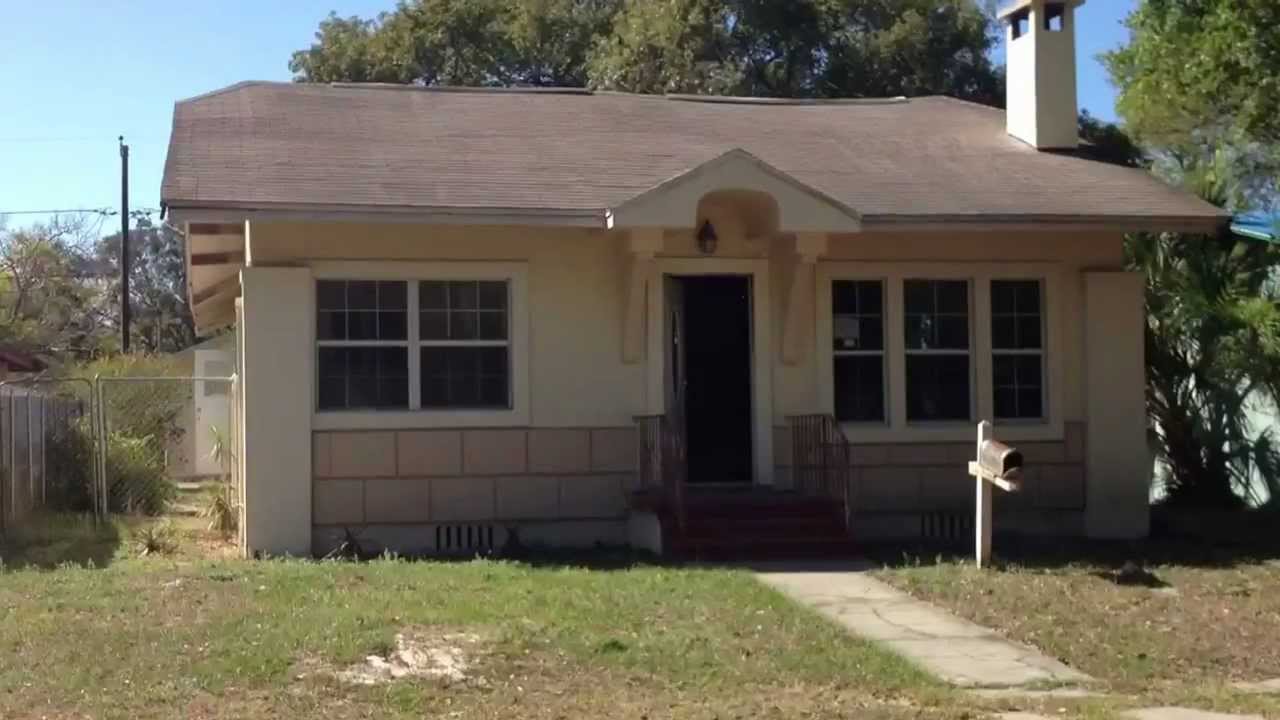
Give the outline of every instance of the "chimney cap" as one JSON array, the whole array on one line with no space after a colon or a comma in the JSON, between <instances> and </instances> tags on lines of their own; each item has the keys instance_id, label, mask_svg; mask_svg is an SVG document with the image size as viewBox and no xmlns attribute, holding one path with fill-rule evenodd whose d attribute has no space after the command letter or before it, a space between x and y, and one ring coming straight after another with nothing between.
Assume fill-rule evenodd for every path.
<instances>
[{"instance_id":1,"label":"chimney cap","mask_svg":"<svg viewBox=\"0 0 1280 720\"><path fill-rule=\"evenodd\" d=\"M1046 3L1046 0L1011 0L1000 9L997 16L1000 21L1007 20L1010 16L1036 5L1042 5ZM1048 0L1073 7L1078 7L1085 4L1086 0Z\"/></svg>"}]
</instances>

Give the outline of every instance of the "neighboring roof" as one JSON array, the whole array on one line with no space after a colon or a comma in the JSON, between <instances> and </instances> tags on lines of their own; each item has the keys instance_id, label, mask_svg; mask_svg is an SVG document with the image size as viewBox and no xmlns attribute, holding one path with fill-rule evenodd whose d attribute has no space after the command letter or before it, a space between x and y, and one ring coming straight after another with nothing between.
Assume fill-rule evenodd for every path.
<instances>
[{"instance_id":1,"label":"neighboring roof","mask_svg":"<svg viewBox=\"0 0 1280 720\"><path fill-rule=\"evenodd\" d=\"M1231 230L1236 234L1253 239L1275 243L1280 242L1280 215L1244 214L1233 219Z\"/></svg>"},{"instance_id":2,"label":"neighboring roof","mask_svg":"<svg viewBox=\"0 0 1280 720\"><path fill-rule=\"evenodd\" d=\"M177 103L162 189L162 202L173 208L406 211L453 210L578 214L603 221L607 211L737 148L857 214L867 223L1082 220L1210 222L1225 219L1217 209L1144 173L1067 154L1040 152L1006 134L1004 111L943 97L890 101L779 102L559 91L434 89L380 85L332 85L248 82Z\"/></svg>"},{"instance_id":3,"label":"neighboring roof","mask_svg":"<svg viewBox=\"0 0 1280 720\"><path fill-rule=\"evenodd\" d=\"M10 371L25 372L40 372L48 368L48 364L41 357L29 352L12 348L0 348L0 365Z\"/></svg>"}]
</instances>

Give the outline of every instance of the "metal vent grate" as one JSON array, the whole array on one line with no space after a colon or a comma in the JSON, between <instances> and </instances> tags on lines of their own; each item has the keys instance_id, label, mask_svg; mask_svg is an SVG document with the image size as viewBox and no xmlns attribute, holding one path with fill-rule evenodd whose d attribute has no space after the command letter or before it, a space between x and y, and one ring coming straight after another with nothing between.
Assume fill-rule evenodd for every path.
<instances>
[{"instance_id":1,"label":"metal vent grate","mask_svg":"<svg viewBox=\"0 0 1280 720\"><path fill-rule=\"evenodd\" d=\"M922 538L932 540L958 541L972 536L974 529L974 517L965 514L950 512L933 512L921 514L921 525L920 532Z\"/></svg>"},{"instance_id":2,"label":"metal vent grate","mask_svg":"<svg viewBox=\"0 0 1280 720\"><path fill-rule=\"evenodd\" d=\"M446 553L461 553L488 552L494 550L496 533L494 525L469 525L445 525L437 526L435 532L436 548L437 552Z\"/></svg>"}]
</instances>

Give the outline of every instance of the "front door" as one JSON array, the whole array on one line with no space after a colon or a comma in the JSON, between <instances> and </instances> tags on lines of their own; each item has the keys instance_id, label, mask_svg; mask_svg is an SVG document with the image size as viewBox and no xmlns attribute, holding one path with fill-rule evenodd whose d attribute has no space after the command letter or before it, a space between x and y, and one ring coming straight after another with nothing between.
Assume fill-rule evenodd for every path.
<instances>
[{"instance_id":1,"label":"front door","mask_svg":"<svg viewBox=\"0 0 1280 720\"><path fill-rule=\"evenodd\" d=\"M689 484L750 484L753 477L751 279L745 275L676 276L666 278L666 305L669 314L667 372L668 406L680 420L685 432L688 463L687 474Z\"/></svg>"}]
</instances>

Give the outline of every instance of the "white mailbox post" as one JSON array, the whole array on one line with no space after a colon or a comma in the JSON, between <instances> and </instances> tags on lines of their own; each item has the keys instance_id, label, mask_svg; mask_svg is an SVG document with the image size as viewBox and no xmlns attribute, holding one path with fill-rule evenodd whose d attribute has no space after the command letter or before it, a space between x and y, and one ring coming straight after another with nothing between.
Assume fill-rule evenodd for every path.
<instances>
[{"instance_id":1,"label":"white mailbox post","mask_svg":"<svg viewBox=\"0 0 1280 720\"><path fill-rule=\"evenodd\" d=\"M1023 460L1020 452L995 440L993 424L985 420L978 424L975 460L968 463L969 474L975 478L976 489L975 524L975 559L977 567L982 568L990 564L992 549L992 507L993 487L1008 492L1020 492Z\"/></svg>"}]
</instances>

